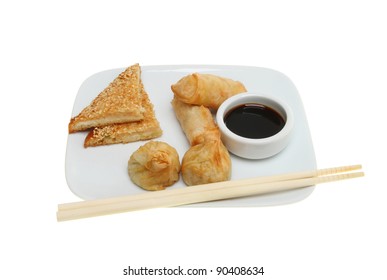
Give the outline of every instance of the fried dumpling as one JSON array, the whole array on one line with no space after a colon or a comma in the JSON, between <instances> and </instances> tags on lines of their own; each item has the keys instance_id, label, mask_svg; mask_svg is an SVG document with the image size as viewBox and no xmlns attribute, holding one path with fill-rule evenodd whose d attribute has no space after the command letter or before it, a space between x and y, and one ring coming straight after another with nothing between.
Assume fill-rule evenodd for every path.
<instances>
[{"instance_id":1,"label":"fried dumpling","mask_svg":"<svg viewBox=\"0 0 387 280\"><path fill-rule=\"evenodd\" d=\"M131 156L128 162L128 172L131 179L135 184L146 190L156 191L157 190L162 190L173 184L179 179L180 165L179 156L175 148L164 142L158 141L150 141L138 149L131 155Z\"/></svg>"},{"instance_id":2,"label":"fried dumpling","mask_svg":"<svg viewBox=\"0 0 387 280\"><path fill-rule=\"evenodd\" d=\"M191 147L185 154L182 161L182 177L185 183L190 186L194 185L210 183L229 180L231 175L231 161L228 150L226 148L220 140L216 140L212 141L208 141Z\"/></svg>"}]
</instances>

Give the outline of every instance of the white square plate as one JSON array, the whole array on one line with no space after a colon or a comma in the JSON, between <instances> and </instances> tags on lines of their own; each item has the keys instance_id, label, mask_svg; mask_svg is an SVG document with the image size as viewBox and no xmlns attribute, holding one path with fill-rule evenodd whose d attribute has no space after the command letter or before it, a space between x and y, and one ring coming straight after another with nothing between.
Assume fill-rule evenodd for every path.
<instances>
[{"instance_id":1,"label":"white square plate","mask_svg":"<svg viewBox=\"0 0 387 280\"><path fill-rule=\"evenodd\" d=\"M142 66L142 81L153 105L164 135L156 140L165 142L176 148L181 159L189 147L188 142L175 116L170 102L173 96L170 86L184 76L194 72L209 73L241 81L246 87L248 91L254 91L272 95L285 100L292 108L294 112L295 122L294 132L290 144L282 152L271 158L262 160L247 160L232 155L232 180L316 169L316 161L307 121L301 100L297 91L291 80L281 73L270 69L248 66L174 65L169 66ZM87 131L68 135L65 170L67 183L72 192L83 199L93 199L135 194L145 191L132 183L127 172L127 163L131 154L146 142L138 142L87 148L82 147ZM194 206L262 206L286 204L302 200L312 193L314 186L305 188L272 194L197 204ZM72 116L76 115L94 99L124 68L96 73L84 81L78 92L73 109ZM181 180L169 188L180 188L185 187L185 183Z\"/></svg>"}]
</instances>

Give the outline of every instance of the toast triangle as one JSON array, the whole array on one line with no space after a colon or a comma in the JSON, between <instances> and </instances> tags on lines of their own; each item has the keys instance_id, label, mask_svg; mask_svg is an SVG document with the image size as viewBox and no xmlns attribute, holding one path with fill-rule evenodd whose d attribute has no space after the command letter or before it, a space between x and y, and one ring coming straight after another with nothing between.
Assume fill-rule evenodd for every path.
<instances>
[{"instance_id":1,"label":"toast triangle","mask_svg":"<svg viewBox=\"0 0 387 280\"><path fill-rule=\"evenodd\" d=\"M109 125L102 127L96 127L91 130L86 137L84 144L84 148L90 147L122 143L128 143L143 140L147 140L159 137L162 135L162 130L157 119L156 118L153 106L140 79L140 90L142 101L142 105L145 111L144 114L145 118L139 121L126 123Z\"/></svg>"},{"instance_id":2,"label":"toast triangle","mask_svg":"<svg viewBox=\"0 0 387 280\"><path fill-rule=\"evenodd\" d=\"M141 104L140 83L141 68L138 63L129 67L122 72L85 108L76 116L71 119L68 128L70 133L86 130L91 128L104 126L113 124L130 122L142 120L143 118L144 109Z\"/></svg>"}]
</instances>

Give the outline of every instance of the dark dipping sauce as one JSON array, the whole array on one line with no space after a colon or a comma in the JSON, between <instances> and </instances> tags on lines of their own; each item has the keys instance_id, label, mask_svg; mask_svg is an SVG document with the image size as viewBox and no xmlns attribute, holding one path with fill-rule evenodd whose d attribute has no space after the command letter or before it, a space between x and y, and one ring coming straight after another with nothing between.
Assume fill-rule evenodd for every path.
<instances>
[{"instance_id":1,"label":"dark dipping sauce","mask_svg":"<svg viewBox=\"0 0 387 280\"><path fill-rule=\"evenodd\" d=\"M250 103L246 104L240 105L232 109L225 115L224 120L225 124L231 131L240 136L247 138L257 139L266 138L274 135L278 133L285 125L285 121L279 113L273 109L267 106L261 104L255 103Z\"/></svg>"}]
</instances>

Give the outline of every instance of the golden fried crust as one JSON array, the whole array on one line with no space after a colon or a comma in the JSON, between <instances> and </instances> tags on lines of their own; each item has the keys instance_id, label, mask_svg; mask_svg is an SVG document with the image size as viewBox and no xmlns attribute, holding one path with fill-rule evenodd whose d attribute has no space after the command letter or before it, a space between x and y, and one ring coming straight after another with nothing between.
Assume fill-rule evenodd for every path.
<instances>
[{"instance_id":1,"label":"golden fried crust","mask_svg":"<svg viewBox=\"0 0 387 280\"><path fill-rule=\"evenodd\" d=\"M214 120L210 111L207 107L195 105L187 104L181 101L175 96L171 103L174 110L176 116L191 146L205 142L213 140L220 139L220 132L217 125L215 124Z\"/></svg>"},{"instance_id":2,"label":"golden fried crust","mask_svg":"<svg viewBox=\"0 0 387 280\"><path fill-rule=\"evenodd\" d=\"M175 84L172 85L171 88L177 98L183 102L188 104L201 105L214 109L218 109L221 104L228 98L239 93L246 92L245 86L240 82L231 79L210 74L193 73L182 78Z\"/></svg>"},{"instance_id":3,"label":"golden fried crust","mask_svg":"<svg viewBox=\"0 0 387 280\"><path fill-rule=\"evenodd\" d=\"M141 104L140 85L140 80L141 70L139 64L134 65L129 67L116 78L92 101L90 105L83 109L80 114L70 120L69 127L69 133L85 130L90 128L108 125L116 123L121 123L142 120L144 111Z\"/></svg>"},{"instance_id":4,"label":"golden fried crust","mask_svg":"<svg viewBox=\"0 0 387 280\"><path fill-rule=\"evenodd\" d=\"M115 124L101 127L97 127L90 131L85 140L84 147L89 147L121 143L126 143L156 138L162 136L162 131L155 115L153 106L149 99L148 95L145 90L140 80L140 89L142 100L142 105L144 109L144 119L140 121L119 124Z\"/></svg>"},{"instance_id":5,"label":"golden fried crust","mask_svg":"<svg viewBox=\"0 0 387 280\"><path fill-rule=\"evenodd\" d=\"M220 140L214 140L212 141L208 141L191 147L185 154L182 160L182 168L181 166L182 177L185 183L190 186L194 185L211 183L229 180L231 175L231 159L227 149Z\"/></svg>"},{"instance_id":6,"label":"golden fried crust","mask_svg":"<svg viewBox=\"0 0 387 280\"><path fill-rule=\"evenodd\" d=\"M179 178L180 165L179 156L176 149L164 142L156 141L150 141L142 146L132 154L128 162L128 172L131 179L135 184L146 190L155 191L162 190L176 182Z\"/></svg>"}]
</instances>

